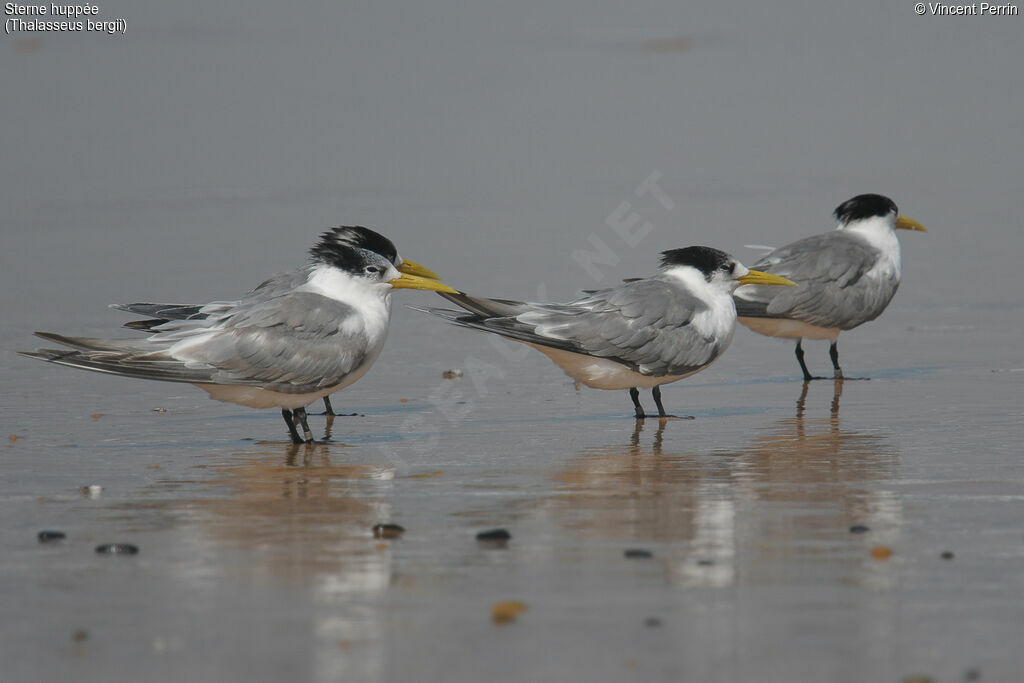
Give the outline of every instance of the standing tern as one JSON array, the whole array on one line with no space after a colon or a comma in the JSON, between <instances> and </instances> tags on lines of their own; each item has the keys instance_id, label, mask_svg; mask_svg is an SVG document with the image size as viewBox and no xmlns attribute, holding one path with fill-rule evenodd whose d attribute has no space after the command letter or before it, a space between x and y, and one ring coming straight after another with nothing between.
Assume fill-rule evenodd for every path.
<instances>
[{"instance_id":1,"label":"standing tern","mask_svg":"<svg viewBox=\"0 0 1024 683\"><path fill-rule=\"evenodd\" d=\"M393 289L408 288L454 293L453 289L430 277L400 272L391 259L376 251L352 244L351 227L327 230L311 251L308 265L272 277L239 300L214 302L198 308L192 317L161 316L146 339L96 339L37 332L38 337L67 346L73 350L39 349L21 355L72 367L123 376L194 384L209 393L211 398L257 408L280 407L293 443L313 442L304 406L357 381L373 365L385 342L390 316L390 296ZM299 436L295 422L302 426L304 439Z\"/></svg>"},{"instance_id":2,"label":"standing tern","mask_svg":"<svg viewBox=\"0 0 1024 683\"><path fill-rule=\"evenodd\" d=\"M402 273L438 280L439 276L431 270L411 261L402 259L392 241L377 232L362 226L342 226L332 229L336 243L365 249L384 256ZM112 304L112 308L151 317L145 320L131 321L123 325L127 328L147 331L170 320L188 320L205 319L207 315L202 304L134 303L130 304ZM323 396L325 415L336 416L329 396ZM274 282L273 278L257 286L255 291Z\"/></svg>"},{"instance_id":3,"label":"standing tern","mask_svg":"<svg viewBox=\"0 0 1024 683\"><path fill-rule=\"evenodd\" d=\"M470 313L439 308L419 309L442 317L459 326L490 332L527 344L545 354L572 378L590 387L609 390L629 389L637 420L647 417L639 400L639 387L650 388L661 418L669 417L662 404L660 386L690 376L706 368L726 350L732 339L737 315L731 294L739 284L794 285L789 279L748 269L731 256L714 248L694 246L662 252L661 273L652 277L628 281L619 287L585 292L584 296L568 303L534 303L476 297L461 292L440 294Z\"/></svg>"},{"instance_id":4,"label":"standing tern","mask_svg":"<svg viewBox=\"0 0 1024 683\"><path fill-rule=\"evenodd\" d=\"M822 379L811 375L804 361L802 339L826 339L830 341L830 354L836 379L843 379L843 373L839 364L837 341L840 331L852 329L879 316L890 302L899 286L901 274L900 245L893 228L927 231L920 223L900 215L896 204L889 198L874 194L862 194L842 203L833 211L839 225L831 232L807 237L768 253L754 264L755 268L792 279L798 283L797 287L785 290L755 286L741 286L734 294L739 321L754 332L768 336L797 339L795 353L805 380Z\"/></svg>"}]
</instances>

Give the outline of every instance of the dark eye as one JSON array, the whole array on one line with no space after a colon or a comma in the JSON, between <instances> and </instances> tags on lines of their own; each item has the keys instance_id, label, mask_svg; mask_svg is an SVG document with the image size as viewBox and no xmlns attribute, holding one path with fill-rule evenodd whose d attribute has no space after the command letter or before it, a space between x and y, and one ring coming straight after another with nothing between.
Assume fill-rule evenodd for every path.
<instances>
[{"instance_id":1,"label":"dark eye","mask_svg":"<svg viewBox=\"0 0 1024 683\"><path fill-rule=\"evenodd\" d=\"M730 263L724 263L720 266L720 270L726 273L731 273L734 269L734 265Z\"/></svg>"},{"instance_id":2,"label":"dark eye","mask_svg":"<svg viewBox=\"0 0 1024 683\"><path fill-rule=\"evenodd\" d=\"M369 274L377 274L381 272L381 269L377 266L371 266L373 265L365 267L364 271Z\"/></svg>"}]
</instances>

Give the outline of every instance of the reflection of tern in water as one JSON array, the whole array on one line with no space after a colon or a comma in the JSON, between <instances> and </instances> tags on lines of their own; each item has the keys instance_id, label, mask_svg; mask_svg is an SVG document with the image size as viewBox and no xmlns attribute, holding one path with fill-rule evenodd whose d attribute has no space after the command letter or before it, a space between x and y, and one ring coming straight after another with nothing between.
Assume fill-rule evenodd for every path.
<instances>
[{"instance_id":1,"label":"reflection of tern in water","mask_svg":"<svg viewBox=\"0 0 1024 683\"><path fill-rule=\"evenodd\" d=\"M572 459L554 476L558 494L538 504L531 498L527 515L544 517L546 523L570 529L576 534L602 539L601 548L611 539L627 547L651 548L664 565L668 581L687 585L726 586L740 581L765 582L788 570L820 578L821 565L807 559L826 562L841 552L859 552L866 539L849 533L850 526L862 524L877 530L869 540L887 542L898 530L902 513L898 500L879 483L894 478L899 454L883 434L844 428L839 417L843 383L835 382L827 400L805 384L796 400L794 414L755 430L755 435L739 450L696 452L675 449L662 424L656 432L638 424L627 443L586 449ZM870 562L845 564L853 569L840 580L870 583L880 580ZM802 562L808 566L794 570L791 565Z\"/></svg>"},{"instance_id":2,"label":"reflection of tern in water","mask_svg":"<svg viewBox=\"0 0 1024 683\"><path fill-rule=\"evenodd\" d=\"M119 505L138 520L153 512L175 526L164 534L168 544L178 544L177 552L167 552L168 561L176 563L169 574L192 595L202 595L224 584L213 599L225 607L251 611L249 592L270 587L262 601L284 600L291 636L314 656L293 674L300 680L379 680L386 663L385 613L379 602L394 580L392 543L372 536L372 525L390 519L395 469L388 467L330 462L333 447L322 444L256 448L216 458L223 463L203 470L203 495L183 500L178 479L158 480L149 487L164 495L146 497L145 502ZM168 500L167 489L177 493Z\"/></svg>"}]
</instances>

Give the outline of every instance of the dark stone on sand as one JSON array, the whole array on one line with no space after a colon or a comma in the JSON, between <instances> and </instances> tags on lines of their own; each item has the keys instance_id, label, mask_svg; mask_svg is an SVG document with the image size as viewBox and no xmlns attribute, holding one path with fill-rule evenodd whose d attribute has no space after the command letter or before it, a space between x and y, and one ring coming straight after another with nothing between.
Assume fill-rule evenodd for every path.
<instances>
[{"instance_id":1,"label":"dark stone on sand","mask_svg":"<svg viewBox=\"0 0 1024 683\"><path fill-rule=\"evenodd\" d=\"M655 617L649 617L644 620L644 626L651 628L656 628L662 626L662 619Z\"/></svg>"},{"instance_id":2,"label":"dark stone on sand","mask_svg":"<svg viewBox=\"0 0 1024 683\"><path fill-rule=\"evenodd\" d=\"M712 566L715 564L714 560L708 559L701 559L697 561L697 565L700 566Z\"/></svg>"},{"instance_id":3,"label":"dark stone on sand","mask_svg":"<svg viewBox=\"0 0 1024 683\"><path fill-rule=\"evenodd\" d=\"M510 540L511 536L510 532L503 528L498 528L480 532L476 535L476 539L481 542L498 543L504 543Z\"/></svg>"},{"instance_id":4,"label":"dark stone on sand","mask_svg":"<svg viewBox=\"0 0 1024 683\"><path fill-rule=\"evenodd\" d=\"M401 536L405 531L404 527L393 523L377 523L372 529L374 537L382 539L392 539Z\"/></svg>"},{"instance_id":5,"label":"dark stone on sand","mask_svg":"<svg viewBox=\"0 0 1024 683\"><path fill-rule=\"evenodd\" d=\"M41 543L45 543L64 539L66 536L65 532L54 530L43 530L38 533L38 541Z\"/></svg>"},{"instance_id":6,"label":"dark stone on sand","mask_svg":"<svg viewBox=\"0 0 1024 683\"><path fill-rule=\"evenodd\" d=\"M121 555L133 555L139 553L139 548L133 544L121 543L114 543L112 544L103 544L96 547L95 552L100 554Z\"/></svg>"},{"instance_id":7,"label":"dark stone on sand","mask_svg":"<svg viewBox=\"0 0 1024 683\"><path fill-rule=\"evenodd\" d=\"M624 557L628 559L648 559L653 557L653 552L643 549L627 549L624 553Z\"/></svg>"},{"instance_id":8,"label":"dark stone on sand","mask_svg":"<svg viewBox=\"0 0 1024 683\"><path fill-rule=\"evenodd\" d=\"M955 556L953 552L951 551L943 551L940 555L941 558L945 560L950 560L954 558Z\"/></svg>"},{"instance_id":9,"label":"dark stone on sand","mask_svg":"<svg viewBox=\"0 0 1024 683\"><path fill-rule=\"evenodd\" d=\"M850 533L865 533L871 530L870 528L864 525L854 525L849 528Z\"/></svg>"}]
</instances>

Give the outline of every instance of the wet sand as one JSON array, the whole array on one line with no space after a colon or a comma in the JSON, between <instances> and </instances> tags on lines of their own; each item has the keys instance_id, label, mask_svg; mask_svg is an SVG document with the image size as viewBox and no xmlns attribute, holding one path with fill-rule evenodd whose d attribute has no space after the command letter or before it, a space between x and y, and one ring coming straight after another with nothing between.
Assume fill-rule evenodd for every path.
<instances>
[{"instance_id":1,"label":"wet sand","mask_svg":"<svg viewBox=\"0 0 1024 683\"><path fill-rule=\"evenodd\" d=\"M1016 206L1024 142L1010 131L1022 107L1019 19L914 17L911 10L788 9L699 14L660 5L584 8L571 4L504 10L351 9L279 18L270 7L232 14L224 7L179 17L163 9L101 8L130 20L125 39L47 35L29 52L5 41L13 66L0 74L12 127L50 135L4 138L3 235L0 424L6 437L0 495L0 681L542 680L845 681L1018 681L1024 668L1024 543L1021 447L1024 330L1018 270L1024 239ZM318 445L291 446L278 413L216 403L194 387L117 379L33 362L12 352L35 347L34 329L98 336L117 333L125 317L104 305L137 300L201 301L236 297L274 271L297 266L320 229L335 223L365 223L394 238L402 254L439 271L450 284L482 295L555 299L652 271L659 250L705 242L753 260L743 244L778 244L830 227L828 212L841 200L868 190L889 193L931 232L902 236L905 282L883 317L839 338L845 371L870 381L801 383L791 345L738 330L732 348L708 371L663 389L667 409L695 419L635 422L627 392L579 391L546 359L404 308L440 302L430 294L399 292L389 344L369 375L333 399L341 418L310 417ZM573 255L594 245L602 239L616 258L593 273ZM611 226L632 212L652 229L631 245ZM817 373L830 368L826 343L808 343L807 360ZM507 544L481 543L475 535L499 527L512 534ZM97 554L96 546L133 543L138 554ZM637 191L653 177L672 204ZM397 539L373 536L380 522L406 528ZM64 531L62 540L39 542L43 530Z\"/></svg>"}]
</instances>

